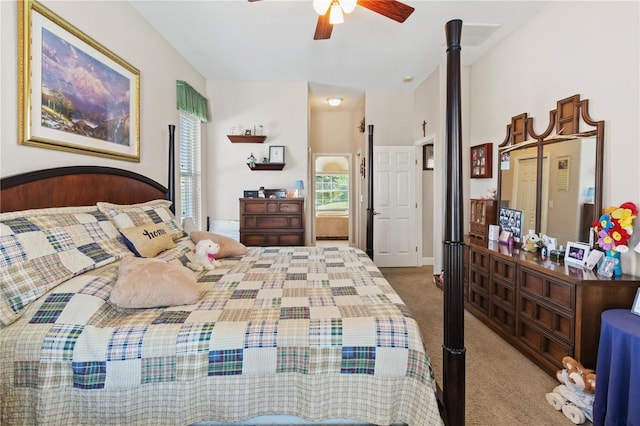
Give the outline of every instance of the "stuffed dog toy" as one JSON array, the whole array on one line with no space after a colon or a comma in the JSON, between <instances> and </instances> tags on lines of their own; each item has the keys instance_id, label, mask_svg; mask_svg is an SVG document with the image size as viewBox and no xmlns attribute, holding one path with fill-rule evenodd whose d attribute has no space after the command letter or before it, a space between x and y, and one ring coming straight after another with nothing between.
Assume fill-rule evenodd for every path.
<instances>
[{"instance_id":1,"label":"stuffed dog toy","mask_svg":"<svg viewBox=\"0 0 640 426\"><path fill-rule=\"evenodd\" d=\"M222 264L216 260L216 254L219 252L220 248L219 244L207 239L199 241L196 245L194 259L186 265L194 271L199 272L205 270L211 270Z\"/></svg>"}]
</instances>

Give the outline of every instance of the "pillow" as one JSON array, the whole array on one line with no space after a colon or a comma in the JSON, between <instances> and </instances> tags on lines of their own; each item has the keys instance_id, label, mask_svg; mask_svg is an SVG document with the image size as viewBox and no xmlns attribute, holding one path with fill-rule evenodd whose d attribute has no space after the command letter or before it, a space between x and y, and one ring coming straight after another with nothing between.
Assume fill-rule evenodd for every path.
<instances>
[{"instance_id":1,"label":"pillow","mask_svg":"<svg viewBox=\"0 0 640 426\"><path fill-rule=\"evenodd\" d=\"M159 253L167 249L176 247L167 227L164 223L156 224L143 225L131 228L120 230L128 247L139 257L143 257L147 258L156 256Z\"/></svg>"},{"instance_id":2,"label":"pillow","mask_svg":"<svg viewBox=\"0 0 640 426\"><path fill-rule=\"evenodd\" d=\"M195 231L190 233L190 238L196 245L200 240L209 239L216 243L220 246L220 249L216 256L218 259L227 257L240 256L247 253L247 247L241 243L228 237L213 233L204 231Z\"/></svg>"},{"instance_id":3,"label":"pillow","mask_svg":"<svg viewBox=\"0 0 640 426\"><path fill-rule=\"evenodd\" d=\"M122 237L108 217L94 206L38 209L0 214L0 322L7 325L18 319L29 304L59 284L82 273L113 262L131 253L125 245Z\"/></svg>"},{"instance_id":4,"label":"pillow","mask_svg":"<svg viewBox=\"0 0 640 426\"><path fill-rule=\"evenodd\" d=\"M183 266L154 259L145 259L133 257L125 257L119 267L118 278L110 295L110 301L117 306L124 308L147 308L194 304L199 300L200 294L194 273L189 269Z\"/></svg>"},{"instance_id":5,"label":"pillow","mask_svg":"<svg viewBox=\"0 0 640 426\"><path fill-rule=\"evenodd\" d=\"M167 200L154 200L145 203L126 205L121 205L103 202L97 202L98 209L106 214L114 223L117 229L121 231L125 229L150 224L155 224L162 223L166 224L173 239L175 240L185 235L175 216L169 208L173 203Z\"/></svg>"}]
</instances>

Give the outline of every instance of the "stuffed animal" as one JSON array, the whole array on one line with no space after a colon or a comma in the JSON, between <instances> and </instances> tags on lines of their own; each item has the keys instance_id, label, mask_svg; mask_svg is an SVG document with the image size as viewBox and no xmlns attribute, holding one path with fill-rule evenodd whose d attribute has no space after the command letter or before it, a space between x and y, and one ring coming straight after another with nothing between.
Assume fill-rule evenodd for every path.
<instances>
[{"instance_id":1,"label":"stuffed animal","mask_svg":"<svg viewBox=\"0 0 640 426\"><path fill-rule=\"evenodd\" d=\"M566 356L562 359L562 363L565 368L557 371L556 376L560 382L570 387L589 394L594 394L596 377L594 370L585 368L583 365L573 358L569 356Z\"/></svg>"},{"instance_id":2,"label":"stuffed animal","mask_svg":"<svg viewBox=\"0 0 640 426\"><path fill-rule=\"evenodd\" d=\"M525 251L530 252L537 252L538 248L542 245L542 239L539 235L535 234L531 234L527 236L526 237L522 247Z\"/></svg>"},{"instance_id":3,"label":"stuffed animal","mask_svg":"<svg viewBox=\"0 0 640 426\"><path fill-rule=\"evenodd\" d=\"M570 356L566 356L562 359L563 369L557 371L556 376L561 385L555 387L553 391L546 394L547 401L557 410L561 410L565 416L571 420L574 424L582 424L587 419L592 421L593 413L593 404L596 382L596 375L594 371L586 368L576 360Z\"/></svg>"},{"instance_id":4,"label":"stuffed animal","mask_svg":"<svg viewBox=\"0 0 640 426\"><path fill-rule=\"evenodd\" d=\"M211 270L222 264L216 260L216 256L220 249L220 245L208 239L205 239L200 241L196 244L194 257L192 261L186 264L187 266L194 271L199 272L205 270Z\"/></svg>"}]
</instances>

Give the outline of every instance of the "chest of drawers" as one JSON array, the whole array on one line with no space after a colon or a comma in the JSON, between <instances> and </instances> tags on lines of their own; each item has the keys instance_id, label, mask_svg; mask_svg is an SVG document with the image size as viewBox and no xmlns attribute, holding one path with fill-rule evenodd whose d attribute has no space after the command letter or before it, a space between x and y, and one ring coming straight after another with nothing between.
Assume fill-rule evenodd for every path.
<instances>
[{"instance_id":1,"label":"chest of drawers","mask_svg":"<svg viewBox=\"0 0 640 426\"><path fill-rule=\"evenodd\" d=\"M299 246L304 245L304 198L240 198L240 242L248 246Z\"/></svg>"}]
</instances>

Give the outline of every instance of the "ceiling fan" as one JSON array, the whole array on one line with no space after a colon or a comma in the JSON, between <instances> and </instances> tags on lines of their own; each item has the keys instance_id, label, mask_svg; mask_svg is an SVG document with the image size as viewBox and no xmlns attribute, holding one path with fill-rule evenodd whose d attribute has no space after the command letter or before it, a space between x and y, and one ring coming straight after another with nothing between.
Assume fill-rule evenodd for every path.
<instances>
[{"instance_id":1,"label":"ceiling fan","mask_svg":"<svg viewBox=\"0 0 640 426\"><path fill-rule=\"evenodd\" d=\"M314 40L330 39L334 24L344 23L344 17L343 13L349 13L353 11L357 5L361 6L398 22L402 23L413 13L414 8L397 0L313 0L313 7L319 15L314 36ZM260 0L247 0L251 2Z\"/></svg>"}]
</instances>

